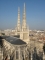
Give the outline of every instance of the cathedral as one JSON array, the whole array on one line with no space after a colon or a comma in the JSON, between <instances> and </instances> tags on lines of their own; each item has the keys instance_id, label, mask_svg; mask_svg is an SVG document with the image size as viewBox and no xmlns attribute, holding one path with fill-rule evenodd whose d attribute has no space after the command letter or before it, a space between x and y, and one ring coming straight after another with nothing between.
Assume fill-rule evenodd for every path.
<instances>
[{"instance_id":1,"label":"cathedral","mask_svg":"<svg viewBox=\"0 0 45 60\"><path fill-rule=\"evenodd\" d=\"M18 18L17 25L15 31L15 35L19 35L20 36L20 40L21 39L27 43L28 45L29 41L29 28L27 27L26 18L26 11L25 2L24 4L24 8L22 21L22 26L20 23L20 8L18 6Z\"/></svg>"},{"instance_id":2,"label":"cathedral","mask_svg":"<svg viewBox=\"0 0 45 60\"><path fill-rule=\"evenodd\" d=\"M1 44L0 44L0 58L1 60L45 60L45 54L43 54L44 53L39 51L38 53L37 50L35 46L34 48L32 47L33 49L31 51L31 47L32 45L30 45L30 43L32 44L29 38L29 29L26 22L26 7L25 7L25 3L24 3L23 19L22 19L22 25L20 24L20 8L18 7L18 21L17 21L17 25L15 29L15 36L19 36L20 38L14 37L14 36L6 36L6 35L5 36L2 36L0 37L0 42ZM37 43L36 44L37 44ZM41 49L40 49L41 50ZM33 51L32 51L33 50Z\"/></svg>"}]
</instances>

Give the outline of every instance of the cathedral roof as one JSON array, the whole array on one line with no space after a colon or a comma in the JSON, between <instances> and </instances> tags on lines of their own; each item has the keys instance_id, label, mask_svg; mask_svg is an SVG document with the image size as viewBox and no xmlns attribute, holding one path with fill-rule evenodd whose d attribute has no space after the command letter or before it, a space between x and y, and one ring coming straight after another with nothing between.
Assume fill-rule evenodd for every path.
<instances>
[{"instance_id":1,"label":"cathedral roof","mask_svg":"<svg viewBox=\"0 0 45 60\"><path fill-rule=\"evenodd\" d=\"M5 39L11 36L7 36L5 35L0 37L2 37L2 39Z\"/></svg>"},{"instance_id":2,"label":"cathedral roof","mask_svg":"<svg viewBox=\"0 0 45 60\"><path fill-rule=\"evenodd\" d=\"M10 42L11 44L20 45L26 44L27 43L18 38L11 36L10 37L8 36L6 37L2 37L6 39L6 41Z\"/></svg>"}]
</instances>

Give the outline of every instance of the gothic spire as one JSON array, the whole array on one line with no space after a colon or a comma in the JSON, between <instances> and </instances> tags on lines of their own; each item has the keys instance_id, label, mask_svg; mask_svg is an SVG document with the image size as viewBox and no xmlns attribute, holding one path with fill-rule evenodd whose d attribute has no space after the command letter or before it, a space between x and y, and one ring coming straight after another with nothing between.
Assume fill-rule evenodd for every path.
<instances>
[{"instance_id":1,"label":"gothic spire","mask_svg":"<svg viewBox=\"0 0 45 60\"><path fill-rule=\"evenodd\" d=\"M18 16L17 27L17 31L20 31L21 27L20 26L20 8L18 6Z\"/></svg>"},{"instance_id":2,"label":"gothic spire","mask_svg":"<svg viewBox=\"0 0 45 60\"><path fill-rule=\"evenodd\" d=\"M24 2L24 6L23 17L22 28L24 30L27 28L26 23L26 11L25 4Z\"/></svg>"}]
</instances>

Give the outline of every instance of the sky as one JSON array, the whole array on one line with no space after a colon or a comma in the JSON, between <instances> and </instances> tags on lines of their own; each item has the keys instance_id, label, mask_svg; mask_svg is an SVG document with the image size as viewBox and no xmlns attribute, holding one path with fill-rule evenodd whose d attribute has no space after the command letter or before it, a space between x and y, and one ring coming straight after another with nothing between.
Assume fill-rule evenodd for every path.
<instances>
[{"instance_id":1,"label":"sky","mask_svg":"<svg viewBox=\"0 0 45 60\"><path fill-rule=\"evenodd\" d=\"M26 15L27 27L28 25L31 30L36 30L34 29L39 30L45 30L45 0L0 0L0 30L3 29L15 29L15 28L17 24L18 11L18 7L20 7L20 17L21 23L22 25L22 20L23 14L24 2L26 5Z\"/></svg>"}]
</instances>

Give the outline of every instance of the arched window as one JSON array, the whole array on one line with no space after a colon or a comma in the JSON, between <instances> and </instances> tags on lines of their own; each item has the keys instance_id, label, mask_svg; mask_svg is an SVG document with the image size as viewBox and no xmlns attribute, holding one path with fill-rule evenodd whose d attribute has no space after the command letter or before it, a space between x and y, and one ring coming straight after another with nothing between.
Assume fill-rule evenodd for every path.
<instances>
[{"instance_id":1,"label":"arched window","mask_svg":"<svg viewBox=\"0 0 45 60\"><path fill-rule=\"evenodd\" d=\"M45 44L44 42L43 49L45 55Z\"/></svg>"},{"instance_id":2,"label":"arched window","mask_svg":"<svg viewBox=\"0 0 45 60\"><path fill-rule=\"evenodd\" d=\"M19 59L19 53L20 52L16 51L16 59Z\"/></svg>"}]
</instances>

